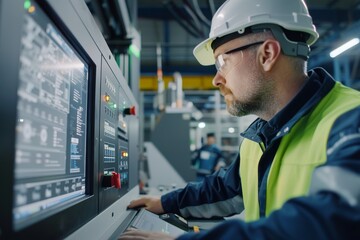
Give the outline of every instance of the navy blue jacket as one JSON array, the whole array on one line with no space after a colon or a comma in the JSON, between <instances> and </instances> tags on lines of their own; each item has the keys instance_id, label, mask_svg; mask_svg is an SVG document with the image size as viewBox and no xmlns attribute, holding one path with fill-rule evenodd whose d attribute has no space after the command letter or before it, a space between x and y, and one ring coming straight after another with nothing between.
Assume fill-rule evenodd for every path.
<instances>
[{"instance_id":1,"label":"navy blue jacket","mask_svg":"<svg viewBox=\"0 0 360 240\"><path fill-rule=\"evenodd\" d=\"M220 149L214 144L208 145L210 144L206 144L201 147L201 148L197 150L193 159L192 160L192 165L196 166L197 174L202 175L208 175L214 172L216 167L219 162L219 161L223 161L222 158L223 158Z\"/></svg>"},{"instance_id":2,"label":"navy blue jacket","mask_svg":"<svg viewBox=\"0 0 360 240\"><path fill-rule=\"evenodd\" d=\"M323 239L360 239L360 106L350 111L345 113L336 120L329 135L327 147L327 160L325 165L318 167L324 169L329 168L337 170L327 175L324 180L328 182L331 187L323 189L305 197L292 198L285 203L282 208L273 212L267 217L263 216L257 221L246 223L240 220L228 220L211 230L185 234L177 238L182 240L189 239ZM243 208L242 203L242 192L239 171L239 156L229 168L220 170L209 176L201 183L189 183L185 188L163 195L161 199L165 211L179 214L185 217L193 216L207 218L217 216L230 216L241 212ZM275 154L277 145L270 144L278 131L286 124L290 124L303 116L311 107L316 105L333 87L335 82L325 70L318 68L308 73L310 79L299 93L287 106L268 122L258 119L241 135L247 138L252 139L261 139L265 144L267 148L273 148ZM259 189L259 201L260 211L264 206L266 191L267 170L271 165L272 161L270 157L259 169L259 177L263 182Z\"/></svg>"}]
</instances>

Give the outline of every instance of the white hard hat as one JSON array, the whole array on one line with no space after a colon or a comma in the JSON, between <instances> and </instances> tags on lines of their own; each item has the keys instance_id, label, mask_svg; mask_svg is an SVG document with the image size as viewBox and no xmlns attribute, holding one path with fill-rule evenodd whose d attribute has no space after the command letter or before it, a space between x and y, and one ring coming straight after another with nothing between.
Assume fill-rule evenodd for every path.
<instances>
[{"instance_id":1,"label":"white hard hat","mask_svg":"<svg viewBox=\"0 0 360 240\"><path fill-rule=\"evenodd\" d=\"M304 0L227 0L217 11L213 17L209 37L194 48L193 53L201 65L213 65L215 62L211 45L214 40L232 33L237 32L240 34L244 32L246 28L261 24L270 24L279 26L290 31L302 32L307 33L310 37L306 40L306 44L310 46L317 40L319 36L313 23Z\"/></svg>"}]
</instances>

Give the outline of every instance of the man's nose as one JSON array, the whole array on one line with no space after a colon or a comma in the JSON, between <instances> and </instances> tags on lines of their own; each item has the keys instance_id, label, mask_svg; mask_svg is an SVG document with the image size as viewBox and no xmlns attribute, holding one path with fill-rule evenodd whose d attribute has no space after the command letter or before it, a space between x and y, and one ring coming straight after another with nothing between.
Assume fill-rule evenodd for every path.
<instances>
[{"instance_id":1,"label":"man's nose","mask_svg":"<svg viewBox=\"0 0 360 240\"><path fill-rule=\"evenodd\" d=\"M213 86L218 87L222 84L224 84L224 80L225 80L221 74L222 73L217 72L212 81Z\"/></svg>"}]
</instances>

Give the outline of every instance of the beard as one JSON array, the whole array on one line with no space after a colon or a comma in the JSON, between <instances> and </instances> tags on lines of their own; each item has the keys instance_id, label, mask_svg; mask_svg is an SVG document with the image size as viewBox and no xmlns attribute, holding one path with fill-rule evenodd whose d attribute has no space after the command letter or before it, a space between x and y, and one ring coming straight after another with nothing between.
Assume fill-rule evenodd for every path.
<instances>
[{"instance_id":1,"label":"beard","mask_svg":"<svg viewBox=\"0 0 360 240\"><path fill-rule=\"evenodd\" d=\"M227 110L231 115L239 117L248 115L253 114L255 114L260 111L261 107L260 107L262 104L260 100L253 99L255 100L244 102L243 102L239 100L235 100L228 102L227 103Z\"/></svg>"},{"instance_id":2,"label":"beard","mask_svg":"<svg viewBox=\"0 0 360 240\"><path fill-rule=\"evenodd\" d=\"M241 96L235 96L232 91L224 87L221 89L221 92L225 98L227 110L231 115L239 117L248 115L253 114L258 115L258 116L267 111L267 109L271 103L271 98L272 100L271 94L272 86L266 83L266 81L261 78L257 78L252 81L253 85L251 89L245 90L244 91Z\"/></svg>"}]
</instances>

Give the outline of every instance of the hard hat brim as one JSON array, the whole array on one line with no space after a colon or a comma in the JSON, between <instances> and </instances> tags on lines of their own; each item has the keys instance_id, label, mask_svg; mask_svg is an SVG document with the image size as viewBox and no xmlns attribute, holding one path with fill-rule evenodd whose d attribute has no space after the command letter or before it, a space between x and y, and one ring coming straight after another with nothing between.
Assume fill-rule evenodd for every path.
<instances>
[{"instance_id":1,"label":"hard hat brim","mask_svg":"<svg viewBox=\"0 0 360 240\"><path fill-rule=\"evenodd\" d=\"M193 54L199 63L204 66L214 65L215 63L215 61L213 51L211 47L211 43L213 42L213 38L208 38L200 43L194 48L193 53Z\"/></svg>"}]
</instances>

